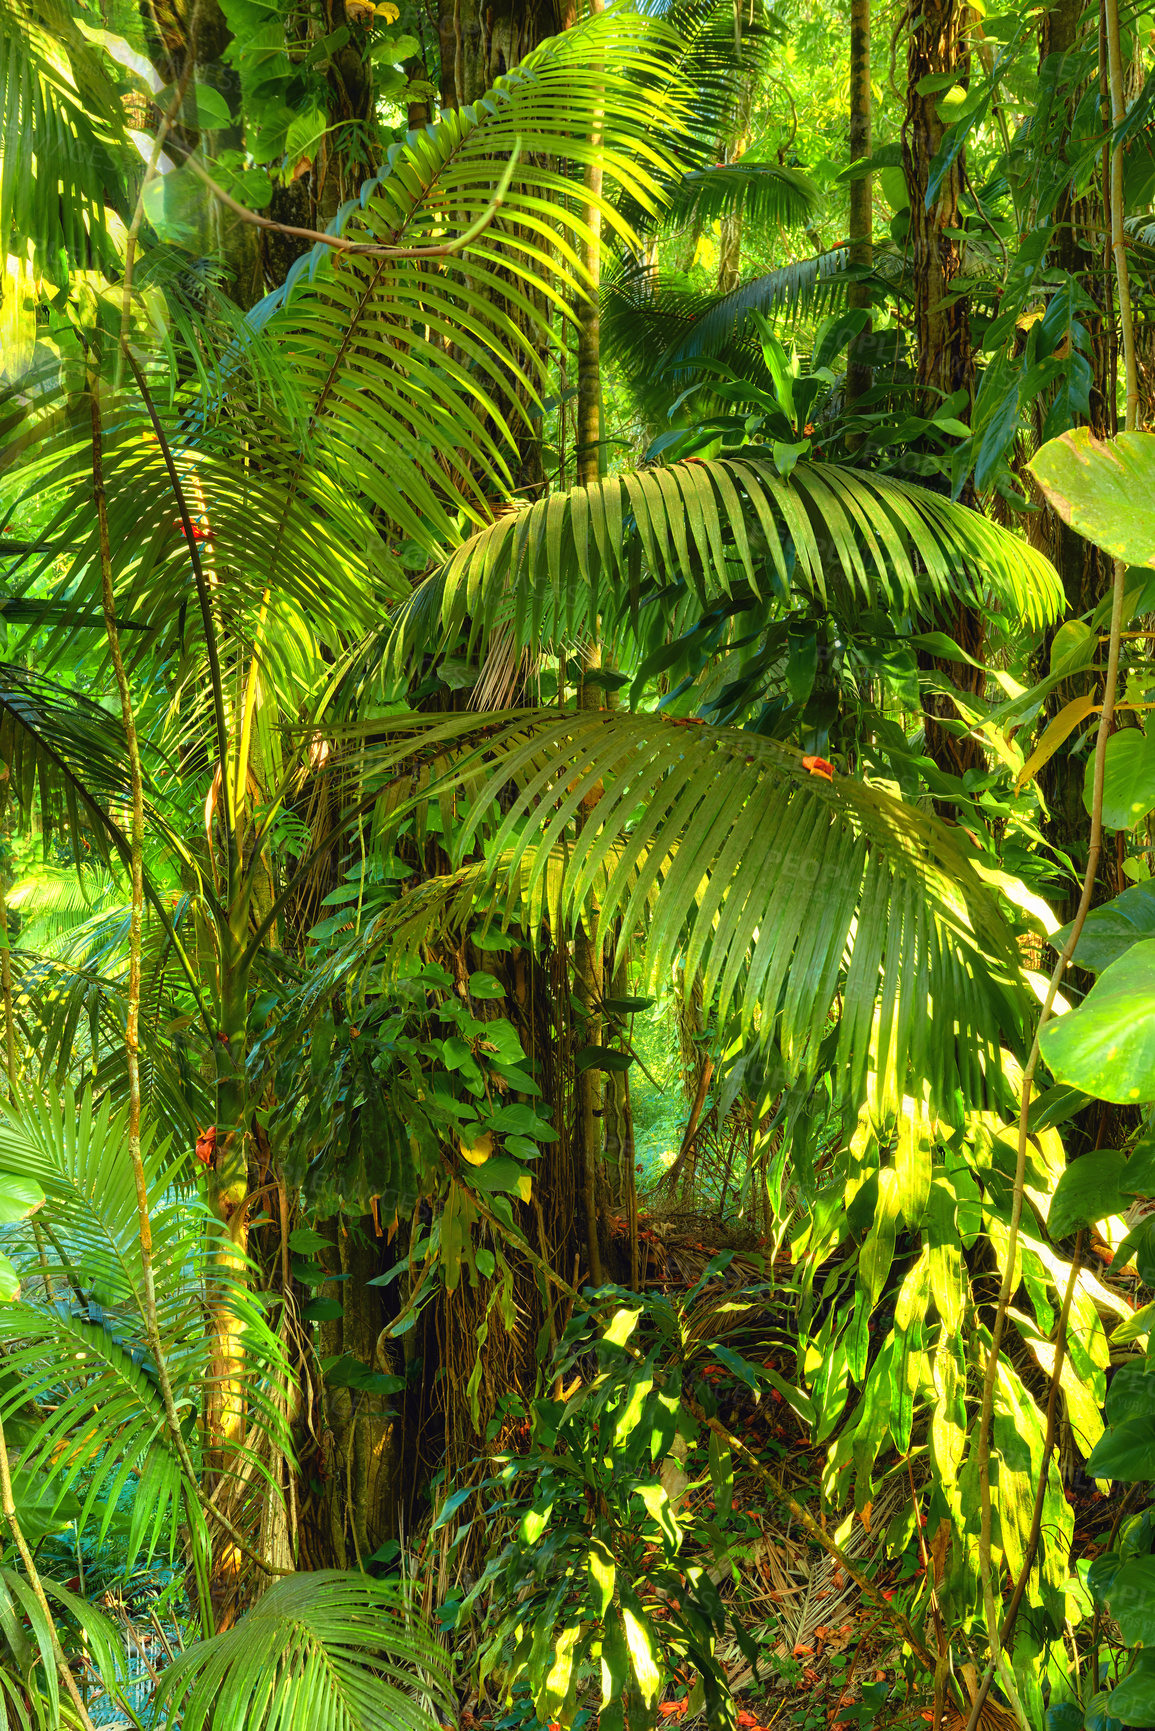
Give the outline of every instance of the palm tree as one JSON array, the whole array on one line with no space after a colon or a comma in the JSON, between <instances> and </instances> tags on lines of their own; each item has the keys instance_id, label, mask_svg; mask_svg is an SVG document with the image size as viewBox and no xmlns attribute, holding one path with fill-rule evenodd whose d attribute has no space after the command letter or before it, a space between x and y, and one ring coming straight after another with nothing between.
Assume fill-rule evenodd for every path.
<instances>
[{"instance_id":1,"label":"palm tree","mask_svg":"<svg viewBox=\"0 0 1155 1731\"><path fill-rule=\"evenodd\" d=\"M844 1076L849 1111L873 1088L885 1104L925 1079L940 1112L993 1089L999 1040L1015 1045L1022 1012L1017 962L996 902L960 834L894 795L772 739L650 714L565 709L396 719L370 700L354 723L334 711L349 670L394 699L413 658L504 635L517 651L573 653L598 627L613 626L625 666L655 615L670 636L743 585L766 608L791 595L914 606L945 594L995 594L1003 608L1036 621L1054 617L1060 598L1048 562L975 513L903 483L831 464L798 468L787 480L763 453L651 467L555 494L523 510L512 495L518 434L543 394L550 329L585 289L580 259L592 238L574 180L596 156L604 172L601 224L636 247L624 202L656 210L676 168L654 138L682 113L678 35L646 16L612 10L542 45L480 101L395 146L386 167L278 291L241 324L197 320L168 282L169 346L108 348L95 327L77 337L58 386L23 395L6 434L4 461L34 489L62 499L44 537L67 561L49 660L96 610L101 553L108 555L158 747L150 819L183 875L188 900L177 922L151 892L212 1060L216 1157L210 1179L214 1374L208 1379L206 1460L219 1474L245 1444L250 1358L231 1295L246 1288L251 1151L261 1130L250 1056L254 983L308 877L370 813L386 825L433 793L470 804L452 839L458 869L403 898L358 945L396 955L469 915L479 889L501 889L509 915L560 934L577 919L648 936L647 968L660 973L674 953L763 1040L775 1039L802 1084L824 1062ZM125 857L112 767L76 739L59 786ZM101 434L110 537L104 549L92 519L94 415ZM280 833L307 798L323 812L314 829L287 846ZM401 557L432 568L411 596ZM51 693L59 728L69 726L71 695ZM12 778L27 812L32 787Z\"/></svg>"}]
</instances>

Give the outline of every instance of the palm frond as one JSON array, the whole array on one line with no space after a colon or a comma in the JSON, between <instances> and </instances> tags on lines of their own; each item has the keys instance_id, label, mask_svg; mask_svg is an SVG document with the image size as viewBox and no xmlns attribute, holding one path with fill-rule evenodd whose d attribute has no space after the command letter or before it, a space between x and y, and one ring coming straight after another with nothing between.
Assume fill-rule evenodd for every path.
<instances>
[{"instance_id":1,"label":"palm frond","mask_svg":"<svg viewBox=\"0 0 1155 1731\"><path fill-rule=\"evenodd\" d=\"M23 948L44 950L74 936L79 928L106 913L121 887L110 873L72 870L46 864L18 878L8 892L8 908L20 915L19 941Z\"/></svg>"},{"instance_id":2,"label":"palm frond","mask_svg":"<svg viewBox=\"0 0 1155 1731\"><path fill-rule=\"evenodd\" d=\"M545 43L472 108L455 111L392 148L385 169L335 221L350 242L387 248L440 246L486 217L511 158L519 163L496 218L459 253L425 260L316 251L299 261L281 293L251 318L247 346L234 341L212 380L164 390L170 359L154 354L150 385L213 582L217 630L290 684L295 707L342 634L365 630L405 585L393 551L407 539L432 553L492 516L492 497L510 491L518 435L534 434L553 313L567 316L588 287L580 259L590 233L571 178L596 156L605 173L602 223L626 245L636 238L611 201L619 192L654 210L672 159L654 140L681 112L674 68L678 40L655 20L612 9ZM171 656L188 672L179 699L190 712L203 694L202 663L188 653L198 622L190 605L189 554L158 440L138 400L128 390L102 396L109 517L119 610L139 626L151 657ZM42 537L69 559L63 586L80 619L97 606L98 566L91 499L89 403L58 395L26 404L9 425L0 465L19 472L29 493L58 492L65 501ZM245 375L271 349L279 376L296 379L292 401L244 391ZM58 653L68 644L66 625L55 632Z\"/></svg>"},{"instance_id":3,"label":"palm frond","mask_svg":"<svg viewBox=\"0 0 1155 1731\"><path fill-rule=\"evenodd\" d=\"M730 0L641 0L638 10L666 24L679 39L676 61L679 80L686 90L687 99L680 129L671 135L671 145L684 171L704 170L716 159L718 139L735 136L751 86L757 87L768 68L772 50L784 34L781 20L771 8L757 0L736 14ZM647 211L626 209L631 221L645 231L653 226L656 218Z\"/></svg>"},{"instance_id":4,"label":"palm frond","mask_svg":"<svg viewBox=\"0 0 1155 1731\"><path fill-rule=\"evenodd\" d=\"M669 200L668 221L680 225L694 221L707 223L727 215L739 213L753 226L781 227L805 224L818 202L818 189L805 173L770 162L763 162L744 157L729 163L722 163L686 174L678 183Z\"/></svg>"},{"instance_id":5,"label":"palm frond","mask_svg":"<svg viewBox=\"0 0 1155 1731\"><path fill-rule=\"evenodd\" d=\"M611 200L626 194L643 209L658 209L660 178L675 172L670 156L654 139L679 118L682 100L674 85L677 37L650 18L612 8L545 42L471 109L452 112L392 149L387 166L337 222L347 239L386 246L437 245L486 215L503 168L514 155L533 167L516 171L496 221L448 263L313 255L299 261L285 286L283 309L263 324L264 334L290 354L313 412L314 439L327 472L355 482L363 500L423 547L457 540L456 511L477 523L489 518L491 495L511 487L510 456L539 404L549 313L566 315L587 289L579 255L590 237L569 177L597 156L605 179L601 215L607 234L630 246L636 237Z\"/></svg>"},{"instance_id":6,"label":"palm frond","mask_svg":"<svg viewBox=\"0 0 1155 1731\"><path fill-rule=\"evenodd\" d=\"M427 1731L456 1718L451 1666L431 1630L398 1588L360 1574L320 1571L279 1579L233 1628L187 1649L164 1672L156 1698L162 1724L193 1731L295 1731L378 1731L385 1726Z\"/></svg>"},{"instance_id":7,"label":"palm frond","mask_svg":"<svg viewBox=\"0 0 1155 1731\"><path fill-rule=\"evenodd\" d=\"M9 1246L25 1275L29 1293L0 1309L0 1339L13 1380L0 1396L10 1417L34 1401L41 1410L22 1436L21 1465L58 1492L83 1491L79 1525L105 1535L125 1486L135 1484L128 1538L129 1557L174 1546L196 1490L185 1483L181 1461L167 1427L147 1330L134 1174L127 1146L127 1107L115 1112L108 1097L94 1107L91 1094L46 1088L33 1107L6 1106L0 1124L0 1170L36 1180L47 1198L38 1218L47 1228L53 1253L43 1261L19 1228ZM211 1250L222 1231L204 1206L178 1192L184 1161L147 1134L142 1147L148 1185L159 1327L177 1401L195 1461L200 1444L194 1418L215 1372L203 1320L205 1280L224 1281L219 1300L233 1311L246 1342L248 1394L254 1413L289 1452L279 1394L287 1373L280 1344L259 1309ZM232 1470L262 1470L258 1458L242 1445Z\"/></svg>"},{"instance_id":8,"label":"palm frond","mask_svg":"<svg viewBox=\"0 0 1155 1731\"><path fill-rule=\"evenodd\" d=\"M821 597L840 582L857 598L913 607L949 590L976 598L989 588L1014 616L1036 623L1057 617L1065 604L1057 575L1044 556L978 513L903 481L831 464L799 465L787 482L762 458L687 461L608 478L587 488L575 488L503 518L465 543L417 590L399 614L390 654L396 672L416 653L429 653L455 640L468 623L473 640L498 626L512 631L519 646L570 643L591 629L599 614L622 610L637 593L639 558L657 583L684 585L683 600L672 602L672 631L690 607L703 607L741 581L762 598L799 588Z\"/></svg>"},{"instance_id":9,"label":"palm frond","mask_svg":"<svg viewBox=\"0 0 1155 1731\"><path fill-rule=\"evenodd\" d=\"M0 760L9 771L0 790L0 811L11 797L26 816L34 812L39 816L45 849L54 833L66 833L77 859L92 844L106 860L113 850L125 861L129 853L127 839L112 811L128 806L131 796L124 733L118 719L90 699L35 672L11 663L0 666Z\"/></svg>"},{"instance_id":10,"label":"palm frond","mask_svg":"<svg viewBox=\"0 0 1155 1731\"><path fill-rule=\"evenodd\" d=\"M667 367L680 367L697 358L719 354L749 328L751 312L759 312L771 317L804 314L815 318L845 298L849 260L845 248L837 248L787 265L744 282L728 292L705 297L695 311L693 326L666 358Z\"/></svg>"},{"instance_id":11,"label":"palm frond","mask_svg":"<svg viewBox=\"0 0 1155 1731\"><path fill-rule=\"evenodd\" d=\"M748 732L620 712L504 712L483 725L475 718L409 718L386 724L396 742L379 762L421 786L390 818L438 795L454 808L454 860L485 856L392 905L365 940L398 958L427 941L433 928L465 926L489 902L490 918L520 923L593 918L624 947L645 933L643 976L655 989L677 960L723 1016L731 1006L762 1040L776 1038L789 1073L805 1079L820 1065L835 1072L853 1106L862 1101L873 1068L880 1101L892 1102L926 1079L942 1111L979 1098L999 1071L999 1042L1017 1047L1025 1013L1014 946L992 893L980 881L958 831L875 786L841 775L817 777L793 747ZM824 1042L833 1015L839 1019L835 1049Z\"/></svg>"},{"instance_id":12,"label":"palm frond","mask_svg":"<svg viewBox=\"0 0 1155 1731\"><path fill-rule=\"evenodd\" d=\"M123 205L123 182L117 153L125 138L122 104L113 81L107 77L101 57L81 33L70 10L58 0L2 0L0 7L0 109L5 131L0 156L0 253L23 257L30 249L36 269L55 283L66 282L70 264L115 269L115 254L107 236L106 205Z\"/></svg>"},{"instance_id":13,"label":"palm frond","mask_svg":"<svg viewBox=\"0 0 1155 1731\"><path fill-rule=\"evenodd\" d=\"M36 1727L36 1731L56 1731L69 1722L67 1701L62 1699L55 1655L54 1633L67 1654L72 1644L70 1625L79 1632L86 1658L93 1666L110 1701L122 1702L123 1648L114 1624L93 1602L46 1576L41 1579L50 1608L48 1617L27 1579L15 1569L0 1568L0 1626L10 1662L0 1665L0 1696L9 1709L6 1725Z\"/></svg>"}]
</instances>

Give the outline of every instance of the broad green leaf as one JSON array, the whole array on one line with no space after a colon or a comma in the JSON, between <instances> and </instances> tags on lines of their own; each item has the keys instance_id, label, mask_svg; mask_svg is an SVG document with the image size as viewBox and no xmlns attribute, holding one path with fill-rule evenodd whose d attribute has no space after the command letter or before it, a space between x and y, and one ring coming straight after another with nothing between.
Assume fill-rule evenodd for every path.
<instances>
[{"instance_id":1,"label":"broad green leaf","mask_svg":"<svg viewBox=\"0 0 1155 1731\"><path fill-rule=\"evenodd\" d=\"M1155 434L1126 431L1109 441L1098 441L1086 427L1066 432L1042 447L1029 466L1053 510L1078 533L1128 565L1155 566Z\"/></svg>"},{"instance_id":2,"label":"broad green leaf","mask_svg":"<svg viewBox=\"0 0 1155 1731\"><path fill-rule=\"evenodd\" d=\"M628 1398L616 1420L613 1433L613 1442L615 1449L623 1446L637 1429L654 1383L652 1372L647 1365L646 1370L639 1367L630 1380Z\"/></svg>"},{"instance_id":3,"label":"broad green leaf","mask_svg":"<svg viewBox=\"0 0 1155 1731\"><path fill-rule=\"evenodd\" d=\"M1094 660L1098 647L1098 633L1084 620L1067 620L1056 631L1051 643L1049 668L1051 673L1070 673Z\"/></svg>"},{"instance_id":4,"label":"broad green leaf","mask_svg":"<svg viewBox=\"0 0 1155 1731\"><path fill-rule=\"evenodd\" d=\"M1141 1307L1116 1327L1111 1333L1111 1345L1125 1344L1149 1334L1155 1327L1155 1301Z\"/></svg>"},{"instance_id":5,"label":"broad green leaf","mask_svg":"<svg viewBox=\"0 0 1155 1731\"><path fill-rule=\"evenodd\" d=\"M878 1301L890 1271L894 1256L901 1189L898 1175L893 1168L883 1168L879 1173L878 1200L871 1229L859 1253L859 1281L866 1293L871 1307Z\"/></svg>"},{"instance_id":6,"label":"broad green leaf","mask_svg":"<svg viewBox=\"0 0 1155 1731\"><path fill-rule=\"evenodd\" d=\"M658 1527L674 1552L680 1544L682 1537L682 1530L673 1513L668 1493L660 1483L651 1481L637 1484L632 1487L631 1494L639 1497L645 1505L648 1514Z\"/></svg>"},{"instance_id":7,"label":"broad green leaf","mask_svg":"<svg viewBox=\"0 0 1155 1731\"><path fill-rule=\"evenodd\" d=\"M1101 972L1136 943L1155 936L1155 881L1132 885L1108 902L1091 910L1087 916L1072 958L1078 966L1092 972ZM1057 929L1050 940L1053 947L1061 951L1070 932L1070 924Z\"/></svg>"},{"instance_id":8,"label":"broad green leaf","mask_svg":"<svg viewBox=\"0 0 1155 1731\"><path fill-rule=\"evenodd\" d=\"M6 1303L11 1301L19 1295L20 1287L20 1277L15 1267L7 1256L0 1254L0 1303Z\"/></svg>"},{"instance_id":9,"label":"broad green leaf","mask_svg":"<svg viewBox=\"0 0 1155 1731\"><path fill-rule=\"evenodd\" d=\"M28 1217L43 1205L45 1200L44 1191L33 1178L0 1172L0 1225L10 1225Z\"/></svg>"},{"instance_id":10,"label":"broad green leaf","mask_svg":"<svg viewBox=\"0 0 1155 1731\"><path fill-rule=\"evenodd\" d=\"M297 1227L289 1234L289 1249L296 1254L306 1256L327 1251L331 1251L334 1247L328 1239L310 1227Z\"/></svg>"},{"instance_id":11,"label":"broad green leaf","mask_svg":"<svg viewBox=\"0 0 1155 1731\"><path fill-rule=\"evenodd\" d=\"M1116 1370L1107 1391L1105 1406L1105 1416L1109 1425L1115 1426L1129 1419L1155 1417L1155 1376L1149 1367L1149 1360L1125 1363Z\"/></svg>"},{"instance_id":12,"label":"broad green leaf","mask_svg":"<svg viewBox=\"0 0 1155 1731\"><path fill-rule=\"evenodd\" d=\"M1108 1431L1096 1446L1087 1462L1086 1469L1088 1478L1114 1479L1127 1483L1155 1480L1155 1417L1143 1419L1129 1419Z\"/></svg>"},{"instance_id":13,"label":"broad green leaf","mask_svg":"<svg viewBox=\"0 0 1155 1731\"><path fill-rule=\"evenodd\" d=\"M1125 1156L1115 1150L1099 1150L1082 1155L1062 1173L1050 1204L1047 1223L1052 1239L1063 1238L1079 1228L1104 1220L1127 1209L1132 1199L1124 1191L1127 1163Z\"/></svg>"},{"instance_id":14,"label":"broad green leaf","mask_svg":"<svg viewBox=\"0 0 1155 1731\"><path fill-rule=\"evenodd\" d=\"M553 1647L553 1662L535 1699L535 1709L540 1719L549 1723L561 1709L569 1692L575 1657L575 1646L581 1630L581 1623L569 1623L556 1635Z\"/></svg>"},{"instance_id":15,"label":"broad green leaf","mask_svg":"<svg viewBox=\"0 0 1155 1731\"><path fill-rule=\"evenodd\" d=\"M636 1328L641 1317L641 1309L622 1308L615 1313L602 1338L607 1342L620 1347L625 1345Z\"/></svg>"},{"instance_id":16,"label":"broad green leaf","mask_svg":"<svg viewBox=\"0 0 1155 1731\"><path fill-rule=\"evenodd\" d=\"M1155 1557L1142 1556L1129 1559L1118 1572L1108 1595L1109 1606L1124 1640L1129 1646L1155 1646Z\"/></svg>"},{"instance_id":17,"label":"broad green leaf","mask_svg":"<svg viewBox=\"0 0 1155 1731\"><path fill-rule=\"evenodd\" d=\"M612 1601L616 1577L616 1567L613 1556L603 1540L596 1537L590 1539L587 1557L587 1567L590 1580L594 1616L598 1619L604 1618Z\"/></svg>"},{"instance_id":18,"label":"broad green leaf","mask_svg":"<svg viewBox=\"0 0 1155 1731\"><path fill-rule=\"evenodd\" d=\"M1104 768L1103 823L1108 829L1119 830L1133 827L1155 808L1155 736L1150 738L1139 728L1125 728L1111 735L1107 741ZM1090 756L1085 769L1083 798L1087 810L1091 811L1093 790L1094 759Z\"/></svg>"},{"instance_id":19,"label":"broad green leaf","mask_svg":"<svg viewBox=\"0 0 1155 1731\"><path fill-rule=\"evenodd\" d=\"M1081 1005L1046 1024L1041 1037L1042 1054L1058 1081L1067 1082L1100 1099L1129 1105L1155 1098L1155 939L1138 943L1105 969Z\"/></svg>"},{"instance_id":20,"label":"broad green leaf","mask_svg":"<svg viewBox=\"0 0 1155 1731\"><path fill-rule=\"evenodd\" d=\"M483 1164L475 1166L467 1174L469 1184L477 1189L489 1192L501 1191L520 1196L526 1182L531 1182L531 1175L516 1161L504 1155L489 1157Z\"/></svg>"},{"instance_id":21,"label":"broad green leaf","mask_svg":"<svg viewBox=\"0 0 1155 1731\"><path fill-rule=\"evenodd\" d=\"M601 1704L604 1709L610 1702L619 1698L628 1683L630 1667L630 1651L622 1613L612 1602L605 1612L601 1656Z\"/></svg>"},{"instance_id":22,"label":"broad green leaf","mask_svg":"<svg viewBox=\"0 0 1155 1731\"><path fill-rule=\"evenodd\" d=\"M948 1179L937 1173L933 1179L929 1204L927 1230L930 1287L935 1307L948 1334L956 1332L962 1317L966 1293L958 1228L956 1224L956 1203L953 1189Z\"/></svg>"},{"instance_id":23,"label":"broad green leaf","mask_svg":"<svg viewBox=\"0 0 1155 1731\"><path fill-rule=\"evenodd\" d=\"M626 1641L634 1674L643 1703L648 1707L656 1701L662 1686L662 1673L658 1663L656 1646L652 1630L633 1594L629 1594L632 1604L626 1604L626 1594L623 1590L622 1618Z\"/></svg>"},{"instance_id":24,"label":"broad green leaf","mask_svg":"<svg viewBox=\"0 0 1155 1731\"><path fill-rule=\"evenodd\" d=\"M524 1542L534 1546L548 1526L554 1505L552 1497L549 1502L537 1504L526 1512L521 1521L519 1531Z\"/></svg>"},{"instance_id":25,"label":"broad green leaf","mask_svg":"<svg viewBox=\"0 0 1155 1731\"><path fill-rule=\"evenodd\" d=\"M470 1485L456 1490L447 1497L438 1511L431 1530L435 1531L448 1522L476 1492L477 1486Z\"/></svg>"},{"instance_id":26,"label":"broad green leaf","mask_svg":"<svg viewBox=\"0 0 1155 1731\"><path fill-rule=\"evenodd\" d=\"M1100 1693L1093 1698L1085 1722L1088 1731L1111 1731L1119 1722L1128 1727L1155 1727L1155 1653L1140 1652L1135 1657L1131 1670L1112 1690Z\"/></svg>"}]
</instances>

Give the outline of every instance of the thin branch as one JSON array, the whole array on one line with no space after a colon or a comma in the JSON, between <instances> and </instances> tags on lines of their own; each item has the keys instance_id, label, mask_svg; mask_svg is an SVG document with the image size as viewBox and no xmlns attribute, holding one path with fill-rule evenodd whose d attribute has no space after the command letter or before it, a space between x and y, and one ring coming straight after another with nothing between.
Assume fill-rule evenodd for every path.
<instances>
[{"instance_id":1,"label":"thin branch","mask_svg":"<svg viewBox=\"0 0 1155 1731\"><path fill-rule=\"evenodd\" d=\"M449 257L464 250L492 224L502 206L520 156L520 140L517 140L494 195L480 217L457 237L445 242L427 246L406 248L351 241L344 237L305 227L282 223L252 210L238 201L214 180L192 152L185 154L184 163L215 197L241 220L262 230L305 240L327 247L344 256L352 255L399 260L419 260Z\"/></svg>"}]
</instances>

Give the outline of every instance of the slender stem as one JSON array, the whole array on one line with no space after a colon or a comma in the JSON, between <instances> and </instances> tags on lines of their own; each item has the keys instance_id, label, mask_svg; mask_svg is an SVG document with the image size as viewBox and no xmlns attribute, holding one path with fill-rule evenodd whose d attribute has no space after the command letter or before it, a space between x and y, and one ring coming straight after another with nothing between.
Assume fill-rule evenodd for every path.
<instances>
[{"instance_id":1,"label":"slender stem","mask_svg":"<svg viewBox=\"0 0 1155 1731\"><path fill-rule=\"evenodd\" d=\"M1025 1547L1023 1560L1000 1631L1000 1642L1005 1651L1008 1646L1025 1593L1040 1541L1050 1456L1055 1443L1061 1378L1066 1356L1070 1313L1082 1257L1084 1233L1081 1228L1076 1239L1069 1275L1055 1334L1055 1355L1049 1387L1041 1470L1037 1484L1031 1522Z\"/></svg>"},{"instance_id":2,"label":"slender stem","mask_svg":"<svg viewBox=\"0 0 1155 1731\"><path fill-rule=\"evenodd\" d=\"M600 339L600 278L602 166L597 150L584 175L585 201L582 214L586 230L583 254L587 280L577 311L577 398L575 412L575 479L580 487L595 486L602 470ZM591 1283L597 1288L604 1282L598 1219L599 1166L602 1154L602 1073L591 1065L578 1075L577 1086L583 1193ZM603 995L604 959L596 918L591 908L574 937L575 993L586 1015L581 1029L585 1045L600 1045L602 1021L598 1008ZM586 683L585 675L602 667L601 649L596 622L593 638L583 657L577 704L582 709L601 707L601 694L596 685ZM597 795L583 801L578 826L589 820ZM596 148L600 143L598 118L590 141ZM603 11L603 0L591 0L591 11ZM590 74L596 78L601 68L593 67Z\"/></svg>"},{"instance_id":3,"label":"slender stem","mask_svg":"<svg viewBox=\"0 0 1155 1731\"><path fill-rule=\"evenodd\" d=\"M168 439L165 434L141 368L129 349L125 349L125 356L132 371L161 450L179 513L189 553L203 624L209 668L218 754L223 782L226 840L228 849L230 887L235 871L235 840L231 791L228 785L230 760L223 679L210 592L184 491Z\"/></svg>"},{"instance_id":4,"label":"slender stem","mask_svg":"<svg viewBox=\"0 0 1155 1731\"><path fill-rule=\"evenodd\" d=\"M22 1560L31 1587L46 1620L56 1667L75 1708L84 1731L96 1731L75 1678L62 1650L47 1596L34 1557L19 1523L14 1499L9 1459L2 1419L0 1417L0 1507Z\"/></svg>"},{"instance_id":5,"label":"slender stem","mask_svg":"<svg viewBox=\"0 0 1155 1731\"><path fill-rule=\"evenodd\" d=\"M1015 1181L1005 1263L986 1370L977 1442L981 1514L979 1562L993 1653L986 1675L973 1703L966 1731L976 1731L986 1693L1003 1654L1003 1637L995 1609L991 1565L992 1508L990 1478L990 1439L997 1363L1010 1300L1025 1182L1029 1107L1040 1051L1040 1034L1051 1013L1058 986L1070 962L1092 902L1102 846L1105 754L1114 719L1121 643L1125 564L1114 562L1109 646L1104 699L1095 746L1088 860L1078 909L1048 986L1023 1077ZM1126 382L1126 431L1135 430L1138 413L1138 387L1123 220L1123 170L1121 145L1116 144L1111 161L1110 192L1110 224L1120 312L1120 327ZM1112 119L1117 134L1125 116L1118 0L1103 0L1102 21L1108 56Z\"/></svg>"},{"instance_id":6,"label":"slender stem","mask_svg":"<svg viewBox=\"0 0 1155 1731\"><path fill-rule=\"evenodd\" d=\"M263 216L240 203L215 181L191 153L185 153L185 164L216 198L244 222L261 229L309 241L329 248L343 256L353 255L401 261L444 258L460 252L477 239L492 223L501 209L520 156L520 141L516 141L495 193L482 214L458 236L451 240L423 247L404 248L350 241L343 236L283 223Z\"/></svg>"},{"instance_id":7,"label":"slender stem","mask_svg":"<svg viewBox=\"0 0 1155 1731\"><path fill-rule=\"evenodd\" d=\"M871 30L871 0L852 0L850 19L850 114L849 153L851 164L869 159L872 152ZM849 260L852 265L871 269L873 262L872 234L873 222L873 176L868 172L849 184ZM845 388L846 407L851 410L872 384L872 368L864 356L872 331L869 322L849 344ZM848 287L848 307L870 310L872 293L867 282L855 282Z\"/></svg>"},{"instance_id":8,"label":"slender stem","mask_svg":"<svg viewBox=\"0 0 1155 1731\"><path fill-rule=\"evenodd\" d=\"M5 1065L8 1087L8 1098L12 1102L15 1098L16 1076L15 1028L11 968L7 898L7 884L5 878L0 877L0 984L2 988L5 1031Z\"/></svg>"},{"instance_id":9,"label":"slender stem","mask_svg":"<svg viewBox=\"0 0 1155 1731\"><path fill-rule=\"evenodd\" d=\"M1119 320L1125 377L1125 431L1134 431L1138 423L1139 401L1139 380L1136 357L1125 230L1124 151L1120 130L1126 117L1118 0L1104 0L1112 123L1115 135L1110 164L1110 229L1119 304Z\"/></svg>"},{"instance_id":10,"label":"slender stem","mask_svg":"<svg viewBox=\"0 0 1155 1731\"><path fill-rule=\"evenodd\" d=\"M136 1190L142 1269L142 1307L147 1335L154 1358L170 1440L191 1487L198 1488L198 1476L183 1436L162 1341L157 1310L147 1178L141 1151L141 1102L139 1068L139 1012L141 992L144 803L142 766L130 691L115 618L110 536L103 468L102 432L97 377L90 377L93 494L96 511L106 632L119 694L129 760L132 794L132 817L130 833L131 889L129 974L125 1043L129 1080L129 1149ZM252 1556L227 1518L212 1509L215 1518L239 1547ZM253 1557L266 1571L271 1566Z\"/></svg>"}]
</instances>

